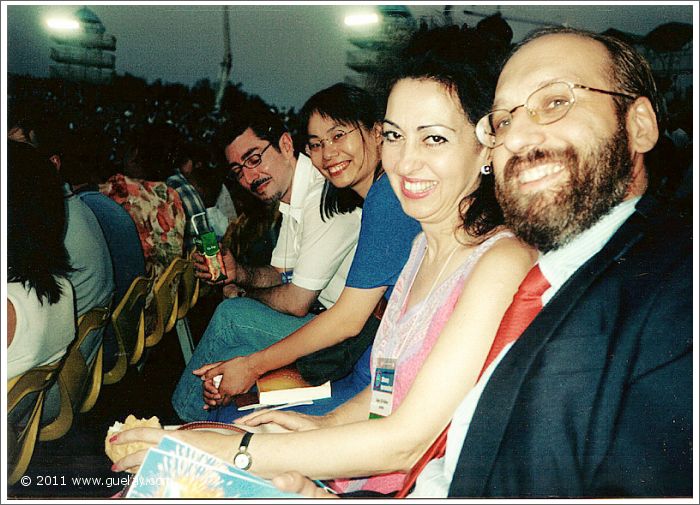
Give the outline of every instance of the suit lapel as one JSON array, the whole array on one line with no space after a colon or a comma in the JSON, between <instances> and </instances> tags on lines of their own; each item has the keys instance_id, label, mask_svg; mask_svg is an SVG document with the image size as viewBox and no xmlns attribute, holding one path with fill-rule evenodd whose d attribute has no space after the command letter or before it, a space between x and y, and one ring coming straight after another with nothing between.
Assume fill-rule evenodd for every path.
<instances>
[{"instance_id":1,"label":"suit lapel","mask_svg":"<svg viewBox=\"0 0 700 505\"><path fill-rule=\"evenodd\" d=\"M521 387L539 354L560 324L568 315L588 289L611 264L621 258L629 248L643 236L648 214L655 205L651 197L645 197L637 204L637 210L620 228L602 250L576 271L559 290L523 333L493 372L482 394L472 419L455 471L448 496L455 497L488 496L487 484Z\"/></svg>"}]
</instances>

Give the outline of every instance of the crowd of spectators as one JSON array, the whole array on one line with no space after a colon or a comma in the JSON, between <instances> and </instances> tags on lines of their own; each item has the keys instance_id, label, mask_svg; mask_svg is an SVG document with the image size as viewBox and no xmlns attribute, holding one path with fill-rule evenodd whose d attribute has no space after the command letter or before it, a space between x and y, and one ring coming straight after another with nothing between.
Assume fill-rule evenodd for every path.
<instances>
[{"instance_id":1,"label":"crowd of spectators","mask_svg":"<svg viewBox=\"0 0 700 505\"><path fill-rule=\"evenodd\" d=\"M228 115L212 113L214 95L206 80L192 88L176 84L148 83L127 74L116 78L109 86L19 75L8 75L8 142L12 147L8 161L10 174L25 170L19 166L26 159L17 154L29 150L42 165L33 168L34 177L61 180L66 226L65 245L72 268L63 273L74 287L69 294L78 317L94 307L117 304L137 275L160 275L174 258L187 254L194 246L192 232L187 224L193 212L206 211L224 246L234 248L240 257L251 257L251 264L269 261L274 243L278 213L274 206L265 205L242 190L238 184L226 179L227 168L222 155L213 145L213 133ZM262 101L231 86L225 97L226 110L234 110L237 102ZM113 363L117 351L109 326L104 340L106 365ZM19 217L23 212L13 203L10 228L21 235L28 228ZM47 360L14 355L25 364L13 372L14 376ZM13 193L11 201L27 204L36 198L25 198L34 187ZM83 349L87 360L93 360L100 334ZM10 264L9 279L25 280ZM185 174L185 188L175 182L179 174ZM201 202L199 208L189 205L194 197ZM19 299L12 298L19 311ZM19 251L13 258L22 259ZM12 351L20 345L17 339Z\"/></svg>"},{"instance_id":2,"label":"crowd of spectators","mask_svg":"<svg viewBox=\"0 0 700 505\"><path fill-rule=\"evenodd\" d=\"M135 165L134 161L145 161L153 181L165 181L187 162L187 157L196 156L202 168L219 168L223 170L193 170L187 178L196 182L201 193L208 191L206 207L218 198L218 206L222 205L221 183L228 190L235 210L229 204L227 214L238 218L237 226L218 231L225 246L235 248L238 255L254 265L268 263L275 240L269 232L279 220L279 214L274 206L265 205L245 191L235 181L224 179L226 173L222 153L211 147L216 130L242 102L257 102L277 112L276 108L265 103L260 97L247 94L238 86L230 85L224 96L220 112L214 112L215 93L208 80L202 80L190 88L180 84L163 84L160 80L150 83L128 74L115 77L111 84L101 85L13 74L8 75L8 126L10 133L16 128L29 132L40 128L44 134L45 143L79 151L84 164L69 167L63 178L79 177L81 183L104 184L114 175L123 174ZM293 109L282 115L293 132L296 128L296 115ZM185 247L192 247L189 231L185 239ZM140 145L140 155L135 151Z\"/></svg>"}]
</instances>

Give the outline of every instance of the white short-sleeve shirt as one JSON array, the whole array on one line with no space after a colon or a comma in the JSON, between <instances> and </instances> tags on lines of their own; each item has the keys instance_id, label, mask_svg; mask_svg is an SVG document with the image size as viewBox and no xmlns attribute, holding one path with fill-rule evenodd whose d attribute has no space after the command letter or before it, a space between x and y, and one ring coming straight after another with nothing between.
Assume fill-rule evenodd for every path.
<instances>
[{"instance_id":1,"label":"white short-sleeve shirt","mask_svg":"<svg viewBox=\"0 0 700 505\"><path fill-rule=\"evenodd\" d=\"M361 208L345 214L337 214L331 218L322 219L320 209L322 192L325 179L313 166L309 158L299 153L294 176L290 204L280 202L280 211L283 217L279 237L271 258L271 266L293 272L291 283L309 290L321 290L319 301L329 309L336 301L344 287L346 278L353 258L359 234L361 219Z\"/></svg>"}]
</instances>

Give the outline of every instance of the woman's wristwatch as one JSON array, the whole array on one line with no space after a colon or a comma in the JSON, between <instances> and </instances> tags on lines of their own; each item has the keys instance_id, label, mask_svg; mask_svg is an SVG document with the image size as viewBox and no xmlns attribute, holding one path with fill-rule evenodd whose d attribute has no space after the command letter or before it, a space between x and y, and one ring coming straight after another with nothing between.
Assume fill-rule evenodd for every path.
<instances>
[{"instance_id":1,"label":"woman's wristwatch","mask_svg":"<svg viewBox=\"0 0 700 505\"><path fill-rule=\"evenodd\" d=\"M233 458L233 464L238 468L244 470L248 470L252 463L252 458L247 450L250 440L252 437L253 433L247 431L243 436L237 452Z\"/></svg>"}]
</instances>

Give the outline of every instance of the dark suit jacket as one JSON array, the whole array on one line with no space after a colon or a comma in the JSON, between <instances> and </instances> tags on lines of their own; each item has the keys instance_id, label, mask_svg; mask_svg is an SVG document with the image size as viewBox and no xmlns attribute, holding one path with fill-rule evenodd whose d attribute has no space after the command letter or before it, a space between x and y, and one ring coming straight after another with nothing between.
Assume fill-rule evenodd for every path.
<instances>
[{"instance_id":1,"label":"dark suit jacket","mask_svg":"<svg viewBox=\"0 0 700 505\"><path fill-rule=\"evenodd\" d=\"M693 365L692 360L692 246L690 220L674 218L666 208L647 195L637 204L637 209L605 246L567 281L521 336L495 370L480 399L464 443L449 493L450 497L545 496L589 497L610 496L692 496Z\"/></svg>"}]
</instances>

